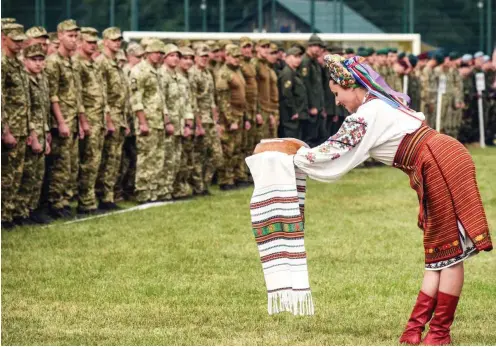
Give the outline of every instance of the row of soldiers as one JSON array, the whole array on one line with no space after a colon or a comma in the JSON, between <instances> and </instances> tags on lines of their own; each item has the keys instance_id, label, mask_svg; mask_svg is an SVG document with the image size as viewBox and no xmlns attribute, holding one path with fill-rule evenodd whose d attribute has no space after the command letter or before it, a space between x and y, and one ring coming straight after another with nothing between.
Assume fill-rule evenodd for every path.
<instances>
[{"instance_id":1,"label":"row of soldiers","mask_svg":"<svg viewBox=\"0 0 496 347\"><path fill-rule=\"evenodd\" d=\"M187 198L193 195L206 195L215 175L222 191L252 184L244 160L263 137L296 137L315 147L335 133L348 113L338 105L328 87L329 76L323 60L324 54L335 53L352 56L355 52L326 45L317 35L312 35L306 44L296 43L286 51L267 40L254 41L242 36L237 46L228 40L173 44L150 38L128 44L124 54L121 31L115 27L104 30L100 40L96 29L87 27L79 28L73 19L58 24L56 35L47 33L43 27L34 27L24 32L23 25L3 19L2 26L2 223L5 227L31 222L46 223L50 221L39 206L47 202L52 219L71 216L70 200L78 199L78 214L86 215L119 208L115 203L119 196L132 197L139 203ZM401 56L393 48L386 51L358 51L395 89L402 90L403 85L396 83L406 75L411 76L407 85L414 109L430 111L433 102L430 93L414 96L422 88L423 57Z\"/></svg>"}]
</instances>

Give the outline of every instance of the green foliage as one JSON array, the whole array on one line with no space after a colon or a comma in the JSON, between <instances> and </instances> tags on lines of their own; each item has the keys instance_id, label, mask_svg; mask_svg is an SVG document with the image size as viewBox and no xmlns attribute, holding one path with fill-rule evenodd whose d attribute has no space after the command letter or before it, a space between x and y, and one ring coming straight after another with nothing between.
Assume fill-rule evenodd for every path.
<instances>
[{"instance_id":1,"label":"green foliage","mask_svg":"<svg viewBox=\"0 0 496 347\"><path fill-rule=\"evenodd\" d=\"M417 205L415 192L409 188L407 176L399 170L381 167L355 170L335 184L309 183L307 204L306 245L309 261L310 278L316 310L315 317L294 317L288 314L267 316L265 286L258 253L251 229L249 211L251 189L222 193L216 190L214 196L67 225L59 223L47 228L24 228L2 233L2 344L10 345L396 345L420 287L423 270L422 232L416 228ZM496 270L496 252L480 254L466 262L466 283L452 331L454 345L496 345L496 332L493 328L496 314L496 285L494 281ZM496 184L494 177L496 149L472 150L478 170L478 179L490 226L496 227Z\"/></svg>"}]
</instances>

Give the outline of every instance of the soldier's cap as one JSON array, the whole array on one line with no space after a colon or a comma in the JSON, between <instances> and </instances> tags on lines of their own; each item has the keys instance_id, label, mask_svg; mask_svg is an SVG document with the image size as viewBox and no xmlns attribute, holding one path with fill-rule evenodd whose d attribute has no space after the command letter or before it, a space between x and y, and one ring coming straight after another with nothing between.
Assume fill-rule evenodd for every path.
<instances>
[{"instance_id":1,"label":"soldier's cap","mask_svg":"<svg viewBox=\"0 0 496 347\"><path fill-rule=\"evenodd\" d=\"M409 61L413 68L414 67L416 66L418 62L418 58L414 55L413 54L409 54L408 57Z\"/></svg>"},{"instance_id":2,"label":"soldier's cap","mask_svg":"<svg viewBox=\"0 0 496 347\"><path fill-rule=\"evenodd\" d=\"M50 32L49 34L48 32L49 41L52 43L59 43L58 35L57 32Z\"/></svg>"},{"instance_id":3,"label":"soldier's cap","mask_svg":"<svg viewBox=\"0 0 496 347\"><path fill-rule=\"evenodd\" d=\"M389 48L388 49L389 53L398 53L398 49L393 47Z\"/></svg>"},{"instance_id":4,"label":"soldier's cap","mask_svg":"<svg viewBox=\"0 0 496 347\"><path fill-rule=\"evenodd\" d=\"M331 45L328 45L326 49L328 51L332 54L343 54L344 52L343 48Z\"/></svg>"},{"instance_id":5,"label":"soldier's cap","mask_svg":"<svg viewBox=\"0 0 496 347\"><path fill-rule=\"evenodd\" d=\"M479 51L475 53L474 56L475 60L476 59L484 56L484 53L481 51Z\"/></svg>"},{"instance_id":6,"label":"soldier's cap","mask_svg":"<svg viewBox=\"0 0 496 347\"><path fill-rule=\"evenodd\" d=\"M429 55L428 52L424 52L420 54L417 57L419 61L422 60L427 60L429 59Z\"/></svg>"},{"instance_id":7,"label":"soldier's cap","mask_svg":"<svg viewBox=\"0 0 496 347\"><path fill-rule=\"evenodd\" d=\"M195 55L194 51L189 47L185 46L187 47L182 47L179 49L181 56L185 57L188 56L194 57Z\"/></svg>"},{"instance_id":8,"label":"soldier's cap","mask_svg":"<svg viewBox=\"0 0 496 347\"><path fill-rule=\"evenodd\" d=\"M449 55L449 57L451 61L459 59L462 56L457 52L450 52Z\"/></svg>"},{"instance_id":9,"label":"soldier's cap","mask_svg":"<svg viewBox=\"0 0 496 347\"><path fill-rule=\"evenodd\" d=\"M98 30L92 27L81 27L80 31L82 35L83 34L91 34L98 35Z\"/></svg>"},{"instance_id":10,"label":"soldier's cap","mask_svg":"<svg viewBox=\"0 0 496 347\"><path fill-rule=\"evenodd\" d=\"M270 45L271 41L270 43L270 40L266 39L262 39L258 41L257 45L261 47L266 45Z\"/></svg>"},{"instance_id":11,"label":"soldier's cap","mask_svg":"<svg viewBox=\"0 0 496 347\"><path fill-rule=\"evenodd\" d=\"M26 36L29 38L38 38L43 37L47 38L49 37L47 32L46 29L40 26L36 26L29 28L26 32Z\"/></svg>"},{"instance_id":12,"label":"soldier's cap","mask_svg":"<svg viewBox=\"0 0 496 347\"><path fill-rule=\"evenodd\" d=\"M24 26L20 24L16 23L9 23L2 26L2 33L10 38L15 41L23 41L27 39L27 37L24 32Z\"/></svg>"},{"instance_id":13,"label":"soldier's cap","mask_svg":"<svg viewBox=\"0 0 496 347\"><path fill-rule=\"evenodd\" d=\"M460 68L469 67L471 66L466 62L462 62L460 65Z\"/></svg>"},{"instance_id":14,"label":"soldier's cap","mask_svg":"<svg viewBox=\"0 0 496 347\"><path fill-rule=\"evenodd\" d=\"M45 57L46 55L43 49L43 48L42 44L38 43L37 44L33 44L28 46L23 49L23 56L27 58L31 58L33 57L40 56Z\"/></svg>"},{"instance_id":15,"label":"soldier's cap","mask_svg":"<svg viewBox=\"0 0 496 347\"><path fill-rule=\"evenodd\" d=\"M398 54L398 59L402 59L407 55L403 52L402 52Z\"/></svg>"},{"instance_id":16,"label":"soldier's cap","mask_svg":"<svg viewBox=\"0 0 496 347\"><path fill-rule=\"evenodd\" d=\"M373 47L370 47L366 49L370 52L370 55L374 55L372 54L376 53L376 51Z\"/></svg>"},{"instance_id":17,"label":"soldier's cap","mask_svg":"<svg viewBox=\"0 0 496 347\"><path fill-rule=\"evenodd\" d=\"M491 58L487 55L484 55L483 58L483 62L485 63L489 61L490 59Z\"/></svg>"},{"instance_id":18,"label":"soldier's cap","mask_svg":"<svg viewBox=\"0 0 496 347\"><path fill-rule=\"evenodd\" d=\"M443 63L445 58L443 54L439 52L434 52L436 53L432 54L431 59L435 59L437 63L437 64L441 64Z\"/></svg>"},{"instance_id":19,"label":"soldier's cap","mask_svg":"<svg viewBox=\"0 0 496 347\"><path fill-rule=\"evenodd\" d=\"M191 41L187 39L181 39L177 41L177 46L180 47L191 47Z\"/></svg>"},{"instance_id":20,"label":"soldier's cap","mask_svg":"<svg viewBox=\"0 0 496 347\"><path fill-rule=\"evenodd\" d=\"M249 45L253 45L253 42L249 37L245 36L243 37L241 37L239 41L240 41L240 47L244 48L245 47Z\"/></svg>"},{"instance_id":21,"label":"soldier's cap","mask_svg":"<svg viewBox=\"0 0 496 347\"><path fill-rule=\"evenodd\" d=\"M219 44L220 49L225 49L228 44L232 44L232 40L222 39L218 41L218 46Z\"/></svg>"},{"instance_id":22,"label":"soldier's cap","mask_svg":"<svg viewBox=\"0 0 496 347\"><path fill-rule=\"evenodd\" d=\"M60 22L57 27L57 32L72 31L76 30L79 31L80 29L75 20L71 19L67 19L67 20Z\"/></svg>"},{"instance_id":23,"label":"soldier's cap","mask_svg":"<svg viewBox=\"0 0 496 347\"><path fill-rule=\"evenodd\" d=\"M180 55L180 51L179 48L175 45L171 43L168 44L164 46L164 52L166 56L171 54L174 53L179 53Z\"/></svg>"},{"instance_id":24,"label":"soldier's cap","mask_svg":"<svg viewBox=\"0 0 496 347\"><path fill-rule=\"evenodd\" d=\"M278 47L275 43L271 43L269 47L269 53L277 53L279 51Z\"/></svg>"},{"instance_id":25,"label":"soldier's cap","mask_svg":"<svg viewBox=\"0 0 496 347\"><path fill-rule=\"evenodd\" d=\"M121 49L120 49L116 52L115 57L118 61L125 61L127 62L128 60L123 50Z\"/></svg>"},{"instance_id":26,"label":"soldier's cap","mask_svg":"<svg viewBox=\"0 0 496 347\"><path fill-rule=\"evenodd\" d=\"M286 51L286 55L289 56L300 56L304 53L303 52L298 46L293 46Z\"/></svg>"},{"instance_id":27,"label":"soldier's cap","mask_svg":"<svg viewBox=\"0 0 496 347\"><path fill-rule=\"evenodd\" d=\"M9 24L16 23L16 19L15 18L11 18L7 17L8 18L1 18L1 23L2 25L7 24Z\"/></svg>"},{"instance_id":28,"label":"soldier's cap","mask_svg":"<svg viewBox=\"0 0 496 347\"><path fill-rule=\"evenodd\" d=\"M371 56L370 55L370 52L368 50L364 49L362 50L358 50L357 53L358 56L367 57Z\"/></svg>"},{"instance_id":29,"label":"soldier's cap","mask_svg":"<svg viewBox=\"0 0 496 347\"><path fill-rule=\"evenodd\" d=\"M130 55L137 57L141 57L145 52L145 51L142 46L139 43L135 42L130 42L126 50L127 54Z\"/></svg>"},{"instance_id":30,"label":"soldier's cap","mask_svg":"<svg viewBox=\"0 0 496 347\"><path fill-rule=\"evenodd\" d=\"M149 37L145 37L140 40L140 44L143 48L144 49L146 50L146 48L149 44L155 40L154 38Z\"/></svg>"},{"instance_id":31,"label":"soldier's cap","mask_svg":"<svg viewBox=\"0 0 496 347\"><path fill-rule=\"evenodd\" d=\"M114 40L122 39L122 34L120 28L116 27L109 27L103 31L103 39L107 39Z\"/></svg>"},{"instance_id":32,"label":"soldier's cap","mask_svg":"<svg viewBox=\"0 0 496 347\"><path fill-rule=\"evenodd\" d=\"M101 39L100 38L97 42L97 46L99 51L102 52L103 52L104 48L103 40Z\"/></svg>"},{"instance_id":33,"label":"soldier's cap","mask_svg":"<svg viewBox=\"0 0 496 347\"><path fill-rule=\"evenodd\" d=\"M241 52L239 47L236 45L231 45L227 48L226 49L226 54L233 57L237 57L241 56Z\"/></svg>"},{"instance_id":34,"label":"soldier's cap","mask_svg":"<svg viewBox=\"0 0 496 347\"><path fill-rule=\"evenodd\" d=\"M208 40L204 42L206 43L205 44L209 46L214 45L212 44L216 44L217 43L213 40Z\"/></svg>"},{"instance_id":35,"label":"soldier's cap","mask_svg":"<svg viewBox=\"0 0 496 347\"><path fill-rule=\"evenodd\" d=\"M87 42L97 43L99 39L97 34L91 33L82 33L81 36L82 39Z\"/></svg>"},{"instance_id":36,"label":"soldier's cap","mask_svg":"<svg viewBox=\"0 0 496 347\"><path fill-rule=\"evenodd\" d=\"M312 34L307 44L307 46L310 46L317 45L323 48L325 47L325 45L321 38L316 34Z\"/></svg>"},{"instance_id":37,"label":"soldier's cap","mask_svg":"<svg viewBox=\"0 0 496 347\"><path fill-rule=\"evenodd\" d=\"M204 56L208 56L210 52L210 50L208 46L206 45L205 45L198 47L196 50L196 55L200 57Z\"/></svg>"},{"instance_id":38,"label":"soldier's cap","mask_svg":"<svg viewBox=\"0 0 496 347\"><path fill-rule=\"evenodd\" d=\"M165 53L165 46L163 42L159 40L155 39L154 40L149 42L146 46L145 51L147 53Z\"/></svg>"},{"instance_id":39,"label":"soldier's cap","mask_svg":"<svg viewBox=\"0 0 496 347\"><path fill-rule=\"evenodd\" d=\"M202 41L194 41L196 42L192 42L191 47L194 51L200 47L205 45L206 44Z\"/></svg>"},{"instance_id":40,"label":"soldier's cap","mask_svg":"<svg viewBox=\"0 0 496 347\"><path fill-rule=\"evenodd\" d=\"M344 53L347 54L355 54L355 50L352 48L346 48Z\"/></svg>"},{"instance_id":41,"label":"soldier's cap","mask_svg":"<svg viewBox=\"0 0 496 347\"><path fill-rule=\"evenodd\" d=\"M470 54L464 54L462 57L462 62L468 63L469 62L473 59L473 56Z\"/></svg>"}]
</instances>

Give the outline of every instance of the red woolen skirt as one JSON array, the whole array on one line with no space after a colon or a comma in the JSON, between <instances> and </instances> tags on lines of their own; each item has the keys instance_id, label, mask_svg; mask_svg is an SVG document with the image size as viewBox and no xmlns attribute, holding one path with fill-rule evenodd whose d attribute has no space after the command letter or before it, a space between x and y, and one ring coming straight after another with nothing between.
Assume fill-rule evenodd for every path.
<instances>
[{"instance_id":1,"label":"red woolen skirt","mask_svg":"<svg viewBox=\"0 0 496 347\"><path fill-rule=\"evenodd\" d=\"M465 237L469 238L469 243L475 247L474 251L489 251L493 248L486 218L476 180L475 167L469 152L462 144L453 138L439 133L427 126L422 126L416 132L406 135L399 147L395 156L393 166L407 173L410 179L410 185L417 193L420 205L418 219L418 225L424 232L423 242L424 246L426 269L436 267L440 264L452 264L466 256Z\"/></svg>"}]
</instances>

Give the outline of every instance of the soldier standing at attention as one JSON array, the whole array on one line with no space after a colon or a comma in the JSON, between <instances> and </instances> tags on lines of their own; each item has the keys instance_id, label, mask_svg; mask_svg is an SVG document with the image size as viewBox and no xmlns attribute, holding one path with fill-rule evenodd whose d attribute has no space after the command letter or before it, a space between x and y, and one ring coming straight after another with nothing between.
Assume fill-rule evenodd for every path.
<instances>
[{"instance_id":1,"label":"soldier standing at attention","mask_svg":"<svg viewBox=\"0 0 496 347\"><path fill-rule=\"evenodd\" d=\"M200 194L205 195L209 194L208 188L210 187L214 173L223 165L222 147L221 146L219 135L216 129L216 123L218 120L218 111L215 100L215 87L212 75L208 70L209 50L208 46L198 47L196 54L196 64L191 69L191 89L195 99L194 107L193 112L196 118L195 136L196 138L194 156L194 169L195 175L201 175L203 179L203 183L204 191Z\"/></svg>"},{"instance_id":2,"label":"soldier standing at attention","mask_svg":"<svg viewBox=\"0 0 496 347\"><path fill-rule=\"evenodd\" d=\"M305 55L303 56L299 71L300 75L304 81L308 97L309 117L300 119L300 123L302 131L302 140L312 147L319 145L319 129L322 125L323 121L324 103L324 93L322 77L322 68L317 59L321 54L322 47L324 46L323 41L314 33L310 38Z\"/></svg>"},{"instance_id":3,"label":"soldier standing at attention","mask_svg":"<svg viewBox=\"0 0 496 347\"><path fill-rule=\"evenodd\" d=\"M73 195L68 192L73 186L72 180L79 168L77 164L78 160L78 113L81 100L81 93L77 73L71 58L77 46L77 40L80 29L74 20L69 19L60 23L57 28L60 45L58 51L48 57L46 71L48 80L52 114L52 148L51 155L53 162L48 178L49 184L48 200L50 204L50 212L52 217L57 218L72 216L69 199Z\"/></svg>"},{"instance_id":4,"label":"soldier standing at attention","mask_svg":"<svg viewBox=\"0 0 496 347\"><path fill-rule=\"evenodd\" d=\"M243 125L244 112L246 111L245 82L241 71L239 65L241 54L239 47L233 45L228 49L226 57L226 63L218 72L216 85L219 101L219 113L220 117L219 121L222 131L221 140L224 157L224 166L218 172L218 182L221 190L230 190L235 189L235 170L240 167L240 163L242 159L241 147L242 135L241 129Z\"/></svg>"},{"instance_id":5,"label":"soldier standing at attention","mask_svg":"<svg viewBox=\"0 0 496 347\"><path fill-rule=\"evenodd\" d=\"M136 117L135 121L137 156L135 191L137 203L144 203L157 200L157 194L164 165L165 132L164 128L169 122L163 92L163 86L159 70L161 66L164 54L164 46L161 41L157 40L148 44L145 50L145 58L131 70L131 100L132 110Z\"/></svg>"},{"instance_id":6,"label":"soldier standing at attention","mask_svg":"<svg viewBox=\"0 0 496 347\"><path fill-rule=\"evenodd\" d=\"M442 55L435 53L437 54L432 55L429 60L424 67L420 78L421 82L421 99L424 109L419 111L424 113L427 123L430 127L435 128L436 126L436 109L437 97L438 79L433 69L438 65L444 63L444 58Z\"/></svg>"},{"instance_id":7,"label":"soldier standing at attention","mask_svg":"<svg viewBox=\"0 0 496 347\"><path fill-rule=\"evenodd\" d=\"M279 76L280 103L279 108L280 112L281 132L281 136L299 139L301 138L301 130L299 122L300 117L304 119L308 111L307 92L304 84L302 80L298 75L297 70L301 63L303 51L296 47L291 47L286 53L286 63Z\"/></svg>"},{"instance_id":8,"label":"soldier standing at attention","mask_svg":"<svg viewBox=\"0 0 496 347\"><path fill-rule=\"evenodd\" d=\"M277 74L274 68L277 61L278 53L278 48L276 44L271 43L266 58L270 68L270 111L269 126L270 138L278 138L279 116L279 100L278 79Z\"/></svg>"},{"instance_id":9,"label":"soldier standing at attention","mask_svg":"<svg viewBox=\"0 0 496 347\"><path fill-rule=\"evenodd\" d=\"M28 77L21 63L17 58L17 54L21 51L22 44L26 38L22 25L15 23L2 24L2 107L2 168L1 173L2 187L1 202L2 228L8 229L14 227L13 216L15 209L15 199L21 185L28 136L32 130L30 126L31 117L29 84Z\"/></svg>"},{"instance_id":10,"label":"soldier standing at attention","mask_svg":"<svg viewBox=\"0 0 496 347\"><path fill-rule=\"evenodd\" d=\"M325 128L320 128L326 131L322 132L320 137L322 142L326 140L337 132L340 127L342 123L339 117L334 93L330 89L328 85L329 81L331 77L329 71L322 63L324 64L323 57L328 54L335 54L335 52L341 52L341 49L337 47L327 46L324 53L320 55L319 62L321 63L323 76L322 78L324 86L324 102L326 114Z\"/></svg>"},{"instance_id":11,"label":"soldier standing at attention","mask_svg":"<svg viewBox=\"0 0 496 347\"><path fill-rule=\"evenodd\" d=\"M266 57L270 47L270 41L263 39L257 43L257 57L252 60L256 70L257 76L258 103L257 112L261 114L262 120L261 125L257 126L257 143L264 138L270 138L270 127L275 125L275 119L271 112L271 99L270 94L271 90L270 79L271 74L270 73L271 69L268 64Z\"/></svg>"},{"instance_id":12,"label":"soldier standing at attention","mask_svg":"<svg viewBox=\"0 0 496 347\"><path fill-rule=\"evenodd\" d=\"M81 92L82 103L79 111L80 125L83 132L83 137L80 141L80 166L79 175L78 214L85 215L93 214L97 212L97 202L95 192L95 186L101 162L101 158L105 135L105 114L109 111L107 104L105 87L101 72L92 57L97 47L98 36L91 30L82 27L82 32L81 36L82 42L79 52L75 55L73 59L78 72L82 87Z\"/></svg>"},{"instance_id":13,"label":"soldier standing at attention","mask_svg":"<svg viewBox=\"0 0 496 347\"><path fill-rule=\"evenodd\" d=\"M166 118L165 159L165 163L162 169L162 178L158 195L160 200L170 200L173 198L182 198L186 196L181 190L179 184L183 179L177 175L179 174L182 154L182 147L183 139L186 139L193 135L192 129L193 125L193 116L190 103L187 99L184 77L177 73L176 68L179 64L180 54L178 47L172 44L165 45L165 59L160 71L163 81L163 94L168 114Z\"/></svg>"},{"instance_id":14,"label":"soldier standing at attention","mask_svg":"<svg viewBox=\"0 0 496 347\"><path fill-rule=\"evenodd\" d=\"M125 136L129 134L129 128L127 124L127 120L129 109L128 81L116 58L116 53L120 50L122 39L121 30L116 27L111 27L103 30L104 47L104 51L97 59L98 66L102 74L104 83L106 88L107 102L110 111L106 114L106 120L107 134L105 138L99 175L97 180L97 184L101 189L101 201L99 205L99 209L106 210L112 210L119 209L114 200L114 189L119 174L122 151Z\"/></svg>"}]
</instances>

